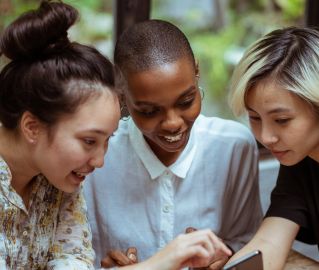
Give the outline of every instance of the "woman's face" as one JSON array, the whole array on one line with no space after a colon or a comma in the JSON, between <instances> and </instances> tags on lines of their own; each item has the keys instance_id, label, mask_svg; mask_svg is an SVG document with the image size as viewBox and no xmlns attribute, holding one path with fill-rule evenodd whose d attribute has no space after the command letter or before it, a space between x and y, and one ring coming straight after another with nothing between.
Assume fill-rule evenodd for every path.
<instances>
[{"instance_id":1,"label":"woman's face","mask_svg":"<svg viewBox=\"0 0 319 270\"><path fill-rule=\"evenodd\" d=\"M246 99L246 105L252 130L257 140L272 152L273 155L284 165L290 166L296 164L307 156L310 156L319 162L319 120L318 116L307 102L295 94L282 88L273 82L265 81L258 84L248 92Z\"/></svg>"},{"instance_id":2,"label":"woman's face","mask_svg":"<svg viewBox=\"0 0 319 270\"><path fill-rule=\"evenodd\" d=\"M173 163L187 144L192 126L199 114L201 109L201 99L197 83L196 71L194 66L188 58L182 58L174 62L161 65L153 69L135 73L127 73L126 77L128 85L128 90L125 97L127 106L131 116L155 154L163 163L167 165Z\"/></svg>"},{"instance_id":3,"label":"woman's face","mask_svg":"<svg viewBox=\"0 0 319 270\"><path fill-rule=\"evenodd\" d=\"M67 192L72 192L76 190L85 178L85 176L91 172L97 167L101 167L104 162L104 156L106 152L109 138L113 133L116 130L120 116L120 111L117 97L107 90L100 95L90 98L84 104L80 105L77 111L73 114L61 118L54 128L51 138L48 135L48 130L44 128L42 134L40 134L35 151L35 163L42 174L46 176L50 183L60 190Z\"/></svg>"}]
</instances>

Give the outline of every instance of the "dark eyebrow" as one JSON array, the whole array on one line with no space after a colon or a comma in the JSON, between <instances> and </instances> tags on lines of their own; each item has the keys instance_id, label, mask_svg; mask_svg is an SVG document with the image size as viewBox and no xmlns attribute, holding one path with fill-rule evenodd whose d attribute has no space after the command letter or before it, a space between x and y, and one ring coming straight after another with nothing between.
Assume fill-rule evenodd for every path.
<instances>
[{"instance_id":1,"label":"dark eyebrow","mask_svg":"<svg viewBox=\"0 0 319 270\"><path fill-rule=\"evenodd\" d=\"M98 134L99 135L108 136L110 135L102 130L98 129L91 129L87 130L87 131Z\"/></svg>"},{"instance_id":2,"label":"dark eyebrow","mask_svg":"<svg viewBox=\"0 0 319 270\"><path fill-rule=\"evenodd\" d=\"M267 114L273 114L285 112L289 112L290 110L286 108L282 108L278 107L280 108L276 108L267 112ZM249 112L250 111L257 113L256 111L255 111L251 108L247 106L246 108Z\"/></svg>"},{"instance_id":3,"label":"dark eyebrow","mask_svg":"<svg viewBox=\"0 0 319 270\"><path fill-rule=\"evenodd\" d=\"M148 106L158 106L158 104L152 102L146 101L137 101L136 103L135 101L135 106L147 105ZM197 88L193 85L191 86L182 93L178 98L179 99L184 97L188 95L195 89Z\"/></svg>"}]
</instances>

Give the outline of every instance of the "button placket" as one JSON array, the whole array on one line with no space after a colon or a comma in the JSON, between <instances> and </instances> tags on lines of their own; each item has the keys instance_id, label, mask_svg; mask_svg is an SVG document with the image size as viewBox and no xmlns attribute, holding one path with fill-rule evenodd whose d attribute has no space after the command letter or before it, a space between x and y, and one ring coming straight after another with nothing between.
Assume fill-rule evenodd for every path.
<instances>
[{"instance_id":1,"label":"button placket","mask_svg":"<svg viewBox=\"0 0 319 270\"><path fill-rule=\"evenodd\" d=\"M160 180L161 182L161 228L160 247L164 247L167 243L173 239L174 223L174 207L173 203L174 195L174 191L172 183L172 176L169 172L165 172L162 176Z\"/></svg>"}]
</instances>

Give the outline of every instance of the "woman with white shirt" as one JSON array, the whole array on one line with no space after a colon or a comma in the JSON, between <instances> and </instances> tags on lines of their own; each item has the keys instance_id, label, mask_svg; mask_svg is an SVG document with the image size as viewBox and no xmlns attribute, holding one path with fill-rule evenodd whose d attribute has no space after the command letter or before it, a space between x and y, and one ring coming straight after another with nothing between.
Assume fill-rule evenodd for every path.
<instances>
[{"instance_id":1,"label":"woman with white shirt","mask_svg":"<svg viewBox=\"0 0 319 270\"><path fill-rule=\"evenodd\" d=\"M108 150L110 154L105 157L105 165L93 173L85 186L85 195L88 202L89 219L93 232L93 244L97 254L97 265L106 255L105 266L130 263L124 251L131 247L136 248L139 260L144 261L162 248L177 235L185 232L186 228L191 227L198 229L210 228L230 247L235 251L244 245L254 233L261 219L261 211L258 186L258 153L255 141L249 130L239 123L214 117L206 117L200 114L202 99L198 84L200 73L188 40L177 27L167 22L158 20L150 20L136 24L126 30L117 42L114 54L116 68L117 84L123 91L123 101L131 117L120 121L118 129L110 140ZM229 257L222 253L210 264L210 269L221 267Z\"/></svg>"},{"instance_id":2,"label":"woman with white shirt","mask_svg":"<svg viewBox=\"0 0 319 270\"><path fill-rule=\"evenodd\" d=\"M61 2L43 1L38 9L23 14L5 29L0 40L1 53L11 60L0 72L0 260L0 269L17 269L84 270L93 269L94 253L91 243L91 233L86 216L86 207L82 192L82 184L87 174L103 164L109 138L117 127L120 116L120 107L114 84L113 65L94 48L68 41L67 31L78 19L78 12L72 7ZM134 270L156 269L177 270L184 266L206 266L216 253L230 254L228 250L210 230L204 230L197 233L180 236L169 244L165 249L143 263L122 268Z\"/></svg>"}]
</instances>

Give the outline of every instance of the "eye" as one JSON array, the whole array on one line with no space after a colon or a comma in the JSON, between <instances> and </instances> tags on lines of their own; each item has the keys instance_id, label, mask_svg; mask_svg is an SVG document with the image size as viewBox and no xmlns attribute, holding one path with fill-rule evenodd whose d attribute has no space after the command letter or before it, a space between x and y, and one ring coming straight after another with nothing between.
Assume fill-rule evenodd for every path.
<instances>
[{"instance_id":1,"label":"eye","mask_svg":"<svg viewBox=\"0 0 319 270\"><path fill-rule=\"evenodd\" d=\"M275 122L279 124L286 124L287 123L292 119L288 118L284 118L280 119L276 119Z\"/></svg>"},{"instance_id":2,"label":"eye","mask_svg":"<svg viewBox=\"0 0 319 270\"><path fill-rule=\"evenodd\" d=\"M193 103L195 99L194 97L186 99L183 101L178 103L179 106L182 107L186 108L191 106Z\"/></svg>"},{"instance_id":3,"label":"eye","mask_svg":"<svg viewBox=\"0 0 319 270\"><path fill-rule=\"evenodd\" d=\"M157 109L154 109L150 110L137 110L138 113L143 116L150 117L154 116L161 110Z\"/></svg>"},{"instance_id":4,"label":"eye","mask_svg":"<svg viewBox=\"0 0 319 270\"><path fill-rule=\"evenodd\" d=\"M85 144L90 146L95 144L96 142L94 139L86 138L83 140Z\"/></svg>"},{"instance_id":5,"label":"eye","mask_svg":"<svg viewBox=\"0 0 319 270\"><path fill-rule=\"evenodd\" d=\"M253 115L249 115L248 118L249 116L249 121L253 122L257 122L261 120L260 117Z\"/></svg>"}]
</instances>

